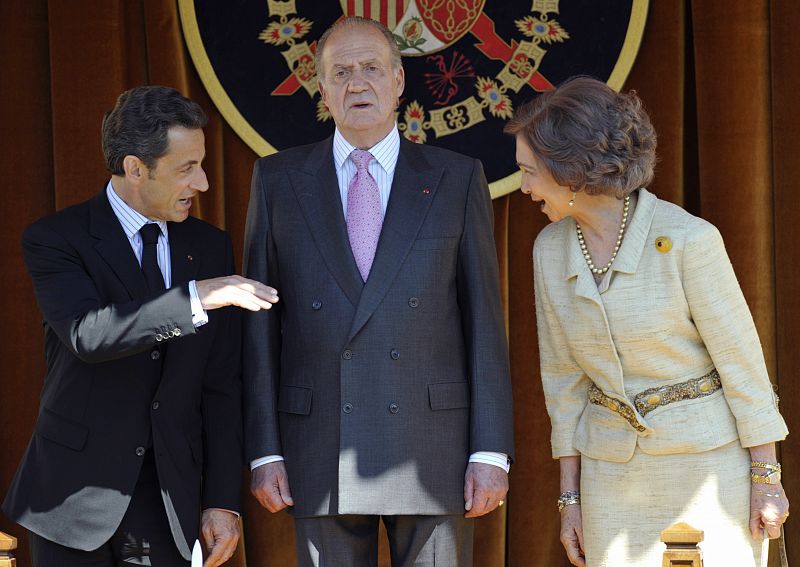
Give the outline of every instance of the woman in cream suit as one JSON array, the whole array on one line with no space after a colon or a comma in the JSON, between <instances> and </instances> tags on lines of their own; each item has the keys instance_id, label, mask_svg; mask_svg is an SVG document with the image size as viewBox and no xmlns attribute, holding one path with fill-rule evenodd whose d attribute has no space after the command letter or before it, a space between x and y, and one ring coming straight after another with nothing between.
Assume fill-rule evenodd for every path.
<instances>
[{"instance_id":1,"label":"woman in cream suit","mask_svg":"<svg viewBox=\"0 0 800 567\"><path fill-rule=\"evenodd\" d=\"M542 382L552 426L552 453L561 463L561 540L573 565L620 567L660 565L664 545L659 543L660 531L681 520L705 531L703 553L706 567L750 567L760 561L762 537L777 538L788 513L788 502L781 485L775 446L788 432L777 406L753 322L716 227L643 189L652 180L657 137L636 93L618 94L599 81L578 76L520 108L505 130L516 137L516 159L523 173L522 188L552 221L535 240L533 257Z\"/></svg>"}]
</instances>

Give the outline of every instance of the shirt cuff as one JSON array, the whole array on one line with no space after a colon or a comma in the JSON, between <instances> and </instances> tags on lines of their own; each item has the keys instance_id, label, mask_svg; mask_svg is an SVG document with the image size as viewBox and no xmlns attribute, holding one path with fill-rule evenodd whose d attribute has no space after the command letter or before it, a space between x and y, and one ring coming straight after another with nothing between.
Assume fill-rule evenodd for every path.
<instances>
[{"instance_id":1,"label":"shirt cuff","mask_svg":"<svg viewBox=\"0 0 800 567\"><path fill-rule=\"evenodd\" d=\"M192 316L192 321L196 329L208 322L208 316L206 311L204 310L197 291L196 280L191 280L189 283L189 288Z\"/></svg>"},{"instance_id":2,"label":"shirt cuff","mask_svg":"<svg viewBox=\"0 0 800 567\"><path fill-rule=\"evenodd\" d=\"M263 465L275 462L282 461L285 459L280 455L271 455L260 458L251 461L250 466L251 471L256 468Z\"/></svg>"},{"instance_id":3,"label":"shirt cuff","mask_svg":"<svg viewBox=\"0 0 800 567\"><path fill-rule=\"evenodd\" d=\"M507 455L503 453L489 452L483 451L479 451L470 455L469 462L473 462L492 465L503 469L507 474L510 469L510 463Z\"/></svg>"}]
</instances>

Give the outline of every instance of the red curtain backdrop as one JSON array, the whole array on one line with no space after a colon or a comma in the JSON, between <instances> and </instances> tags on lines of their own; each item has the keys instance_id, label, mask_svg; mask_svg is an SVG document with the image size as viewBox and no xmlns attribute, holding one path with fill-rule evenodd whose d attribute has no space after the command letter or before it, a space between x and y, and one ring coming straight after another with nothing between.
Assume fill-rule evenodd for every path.
<instances>
[{"instance_id":1,"label":"red curtain backdrop","mask_svg":"<svg viewBox=\"0 0 800 567\"><path fill-rule=\"evenodd\" d=\"M778 385L782 409L793 435L781 446L785 487L790 497L800 498L800 382L796 377L800 356L797 346L800 328L800 200L797 196L800 176L800 113L797 109L800 50L800 3L783 0L651 0L642 47L625 87L639 91L659 132L659 163L652 191L719 226L759 330L772 379ZM6 490L33 428L44 369L40 318L20 255L19 240L23 228L35 218L97 194L107 180L99 144L100 120L122 90L144 83L172 85L197 101L209 112L206 165L212 187L193 213L229 231L240 253L252 165L256 156L220 118L196 74L182 38L175 0L2 0L0 8L0 169L6 180L2 187L0 302L3 324L0 358L5 365L0 386L0 496ZM496 235L506 301L516 408L517 461L512 470L510 495L505 509L477 522L474 565L528 567L568 565L558 540L558 465L549 458L549 425L539 381L530 258L532 241L547 219L518 192L495 201ZM256 567L292 564L294 556L292 521L285 514L269 515L248 498L245 513L245 541L231 565ZM0 529L20 538L19 565L29 565L25 530L0 516ZM800 523L785 526L789 561L800 563Z\"/></svg>"}]
</instances>

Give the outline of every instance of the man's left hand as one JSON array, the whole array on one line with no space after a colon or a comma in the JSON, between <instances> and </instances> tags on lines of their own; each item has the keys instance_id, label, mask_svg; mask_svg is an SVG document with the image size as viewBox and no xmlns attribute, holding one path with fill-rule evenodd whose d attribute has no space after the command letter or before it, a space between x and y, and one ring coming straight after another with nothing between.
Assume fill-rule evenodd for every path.
<instances>
[{"instance_id":1,"label":"man's left hand","mask_svg":"<svg viewBox=\"0 0 800 567\"><path fill-rule=\"evenodd\" d=\"M204 567L216 567L227 561L235 552L240 534L239 517L230 511L212 508L204 511L202 515L202 532L209 554L204 563Z\"/></svg>"},{"instance_id":2,"label":"man's left hand","mask_svg":"<svg viewBox=\"0 0 800 567\"><path fill-rule=\"evenodd\" d=\"M466 518L472 518L484 515L496 509L505 498L508 491L508 474L501 468L490 464L469 462L466 470L464 491Z\"/></svg>"}]
</instances>

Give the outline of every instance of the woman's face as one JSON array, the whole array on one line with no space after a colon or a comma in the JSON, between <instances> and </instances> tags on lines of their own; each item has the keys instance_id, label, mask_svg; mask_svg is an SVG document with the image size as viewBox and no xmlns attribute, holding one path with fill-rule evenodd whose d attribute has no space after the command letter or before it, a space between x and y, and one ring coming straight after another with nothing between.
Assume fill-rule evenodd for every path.
<instances>
[{"instance_id":1,"label":"woman's face","mask_svg":"<svg viewBox=\"0 0 800 567\"><path fill-rule=\"evenodd\" d=\"M516 161L522 172L521 192L530 196L533 201L540 204L541 211L546 214L551 222L555 222L571 214L571 208L568 204L574 193L567 187L559 185L552 176L536 157L521 135L516 135Z\"/></svg>"}]
</instances>

